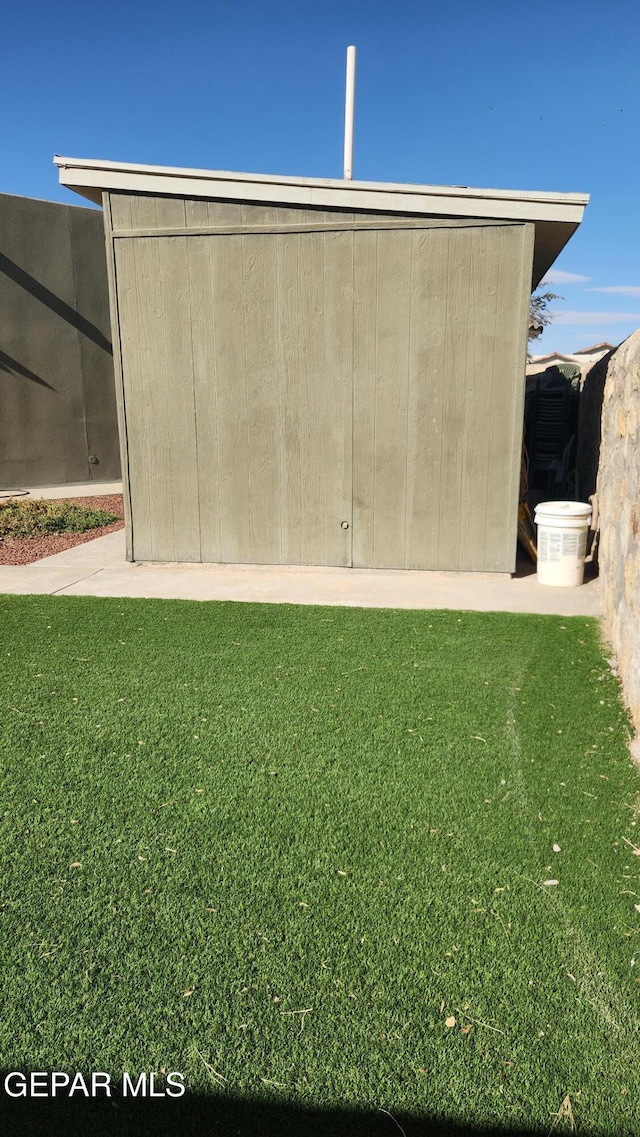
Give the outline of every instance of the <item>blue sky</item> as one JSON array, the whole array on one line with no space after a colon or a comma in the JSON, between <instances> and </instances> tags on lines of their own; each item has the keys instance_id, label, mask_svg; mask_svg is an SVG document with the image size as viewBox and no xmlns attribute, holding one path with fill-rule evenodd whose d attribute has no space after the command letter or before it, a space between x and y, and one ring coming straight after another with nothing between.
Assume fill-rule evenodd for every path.
<instances>
[{"instance_id":1,"label":"blue sky","mask_svg":"<svg viewBox=\"0 0 640 1137\"><path fill-rule=\"evenodd\" d=\"M372 0L323 0L319 5L289 0L26 0L4 8L1 23L3 41L0 192L80 203L81 199L58 185L52 154L104 159L303 176L342 177L345 47L358 46L354 179L590 193L583 224L552 269L550 289L561 294L553 324L535 344L534 351L571 351L600 341L619 342L640 326L640 6L632 0L563 0L561 5L523 5L514 0L450 0L445 4Z\"/></svg>"}]
</instances>

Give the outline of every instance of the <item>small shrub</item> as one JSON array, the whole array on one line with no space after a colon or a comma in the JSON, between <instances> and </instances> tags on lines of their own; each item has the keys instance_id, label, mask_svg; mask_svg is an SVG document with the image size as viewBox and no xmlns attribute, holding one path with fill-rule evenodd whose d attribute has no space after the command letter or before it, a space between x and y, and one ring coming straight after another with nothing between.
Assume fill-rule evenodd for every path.
<instances>
[{"instance_id":1,"label":"small shrub","mask_svg":"<svg viewBox=\"0 0 640 1137\"><path fill-rule=\"evenodd\" d=\"M23 500L10 499L0 503L0 538L18 538L53 535L59 533L78 533L108 525L120 519L116 515L100 510L86 508L69 502L54 502L46 500Z\"/></svg>"}]
</instances>

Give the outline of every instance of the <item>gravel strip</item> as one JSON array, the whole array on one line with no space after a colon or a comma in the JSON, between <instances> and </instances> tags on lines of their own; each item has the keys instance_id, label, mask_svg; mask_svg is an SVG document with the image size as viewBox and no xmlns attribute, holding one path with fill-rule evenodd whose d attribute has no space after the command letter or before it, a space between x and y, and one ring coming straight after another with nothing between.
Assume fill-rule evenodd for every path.
<instances>
[{"instance_id":1,"label":"gravel strip","mask_svg":"<svg viewBox=\"0 0 640 1137\"><path fill-rule=\"evenodd\" d=\"M0 539L0 565L26 565L123 528L125 520L120 520L109 525L89 530L83 533L63 533L45 536ZM99 509L123 517L124 511L122 494L77 498L55 499L69 501L86 508Z\"/></svg>"}]
</instances>

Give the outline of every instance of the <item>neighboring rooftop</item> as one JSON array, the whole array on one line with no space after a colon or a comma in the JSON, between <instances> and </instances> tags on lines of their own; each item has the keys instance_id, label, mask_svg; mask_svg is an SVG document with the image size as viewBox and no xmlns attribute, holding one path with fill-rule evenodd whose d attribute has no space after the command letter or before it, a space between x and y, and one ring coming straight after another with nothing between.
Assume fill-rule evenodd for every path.
<instances>
[{"instance_id":1,"label":"neighboring rooftop","mask_svg":"<svg viewBox=\"0 0 640 1137\"><path fill-rule=\"evenodd\" d=\"M611 350L616 346L607 342L603 342L586 348L576 350L573 354L576 355L589 355L599 353L603 354Z\"/></svg>"},{"instance_id":2,"label":"neighboring rooftop","mask_svg":"<svg viewBox=\"0 0 640 1137\"><path fill-rule=\"evenodd\" d=\"M395 213L535 223L535 245L532 287L536 287L580 224L590 196L582 194L483 189L460 186L439 186L294 177L145 165L55 156L54 161L60 171L60 183L100 205L103 191L260 202L287 205L299 205L308 208L383 211Z\"/></svg>"},{"instance_id":3,"label":"neighboring rooftop","mask_svg":"<svg viewBox=\"0 0 640 1137\"><path fill-rule=\"evenodd\" d=\"M594 357L600 358L616 346L608 343L602 343L588 348L580 349L572 353L563 353L556 351L532 356L530 362L537 365L545 363L551 363L558 360L566 362L576 362L582 365L592 362Z\"/></svg>"},{"instance_id":4,"label":"neighboring rooftop","mask_svg":"<svg viewBox=\"0 0 640 1137\"><path fill-rule=\"evenodd\" d=\"M575 358L574 355L557 352L553 352L541 355L536 355L531 357L530 363L535 365L550 363L555 361L570 362L574 362Z\"/></svg>"},{"instance_id":5,"label":"neighboring rooftop","mask_svg":"<svg viewBox=\"0 0 640 1137\"><path fill-rule=\"evenodd\" d=\"M586 348L580 349L570 354L556 351L545 354L530 356L526 365L526 374L529 376L540 373L553 366L558 366L562 370L564 365L572 365L579 370L583 380L592 367L610 351L614 350L615 345L607 343L602 343Z\"/></svg>"}]
</instances>

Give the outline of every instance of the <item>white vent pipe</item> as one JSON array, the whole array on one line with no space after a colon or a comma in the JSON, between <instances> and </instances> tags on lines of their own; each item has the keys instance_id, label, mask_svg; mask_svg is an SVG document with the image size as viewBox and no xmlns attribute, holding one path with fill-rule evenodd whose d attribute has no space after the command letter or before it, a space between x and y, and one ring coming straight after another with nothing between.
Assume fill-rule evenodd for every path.
<instances>
[{"instance_id":1,"label":"white vent pipe","mask_svg":"<svg viewBox=\"0 0 640 1137\"><path fill-rule=\"evenodd\" d=\"M353 142L356 58L356 46L348 46L347 51L346 82L345 117L344 152L344 180L351 180L353 168Z\"/></svg>"}]
</instances>

